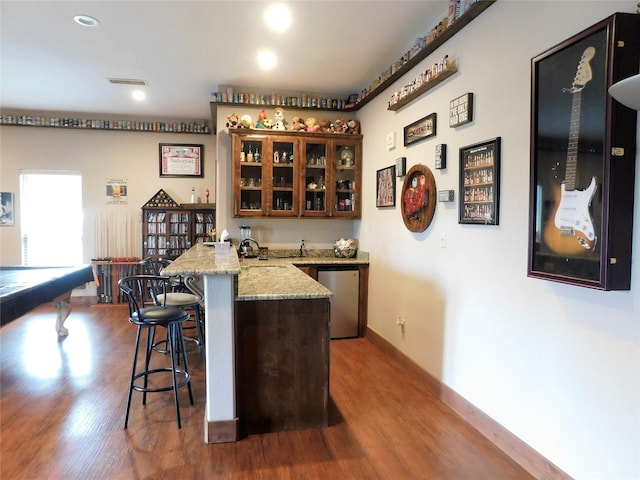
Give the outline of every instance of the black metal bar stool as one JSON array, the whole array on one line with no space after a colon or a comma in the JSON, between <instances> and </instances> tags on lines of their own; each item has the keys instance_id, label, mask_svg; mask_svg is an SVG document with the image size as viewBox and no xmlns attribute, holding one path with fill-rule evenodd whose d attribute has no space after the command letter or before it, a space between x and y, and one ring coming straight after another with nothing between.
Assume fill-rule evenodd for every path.
<instances>
[{"instance_id":1,"label":"black metal bar stool","mask_svg":"<svg viewBox=\"0 0 640 480\"><path fill-rule=\"evenodd\" d=\"M204 361L205 355L204 336L203 329L204 321L202 311L203 296L195 294L191 289L189 289L181 277L171 277L169 284L170 288L165 292L156 292L155 299L158 304L163 304L167 306L174 306L192 310L194 312L193 319L195 326L183 327L184 331L195 327L197 338L185 337L185 340L193 345L187 351L199 349ZM143 268L144 273L150 275L161 275L162 270L171 263L171 260L165 259L150 258L143 259L140 263ZM158 346L167 342L163 340L156 343L154 347L158 351L162 353L166 353L166 349Z\"/></svg>"},{"instance_id":2,"label":"black metal bar stool","mask_svg":"<svg viewBox=\"0 0 640 480\"><path fill-rule=\"evenodd\" d=\"M124 426L127 429L133 390L143 393L143 405L146 405L147 393L167 391L173 391L176 410L178 428L181 428L181 422L178 391L180 387L187 386L191 405L194 404L182 325L190 316L184 309L159 303L155 297L156 292L166 292L170 281L170 277L155 275L136 275L123 278L118 282L121 291L127 300L129 308L129 322L137 326L135 347L129 387ZM164 327L167 332L167 350L171 360L171 367L150 368L150 364L155 338L156 327ZM143 329L147 331L144 368L138 372L137 366L140 343ZM158 378L157 374L167 373L171 373L172 380L171 385L149 386L149 377ZM182 369L178 368L181 353L183 365Z\"/></svg>"}]
</instances>

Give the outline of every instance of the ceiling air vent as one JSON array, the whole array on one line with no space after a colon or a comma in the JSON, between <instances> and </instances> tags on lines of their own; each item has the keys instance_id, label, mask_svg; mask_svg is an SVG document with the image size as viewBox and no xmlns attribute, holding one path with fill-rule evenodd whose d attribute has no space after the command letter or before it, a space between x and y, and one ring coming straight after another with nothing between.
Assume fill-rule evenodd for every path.
<instances>
[{"instance_id":1,"label":"ceiling air vent","mask_svg":"<svg viewBox=\"0 0 640 480\"><path fill-rule=\"evenodd\" d=\"M134 79L110 78L108 78L109 82L113 84L124 85L144 86L148 85L146 81L142 80Z\"/></svg>"}]
</instances>

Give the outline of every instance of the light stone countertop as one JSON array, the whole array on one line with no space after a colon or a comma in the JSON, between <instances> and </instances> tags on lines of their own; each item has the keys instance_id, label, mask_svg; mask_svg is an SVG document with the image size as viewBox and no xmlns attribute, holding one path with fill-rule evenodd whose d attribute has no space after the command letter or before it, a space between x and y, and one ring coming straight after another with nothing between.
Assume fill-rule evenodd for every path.
<instances>
[{"instance_id":1,"label":"light stone countertop","mask_svg":"<svg viewBox=\"0 0 640 480\"><path fill-rule=\"evenodd\" d=\"M293 299L326 298L333 295L331 291L297 268L296 265L367 265L370 259L367 252L358 252L357 256L350 259L336 258L331 250L309 250L305 257L297 257L297 250L269 250L269 260L260 260L256 258L239 260L233 247L229 256L216 256L212 246L196 245L179 257L161 272L166 275L238 275L236 301L276 300Z\"/></svg>"}]
</instances>

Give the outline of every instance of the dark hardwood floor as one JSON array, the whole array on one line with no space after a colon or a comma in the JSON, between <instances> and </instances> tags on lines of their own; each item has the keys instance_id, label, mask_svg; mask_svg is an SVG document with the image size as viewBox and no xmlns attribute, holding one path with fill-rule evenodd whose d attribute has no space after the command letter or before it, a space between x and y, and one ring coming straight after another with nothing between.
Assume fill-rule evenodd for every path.
<instances>
[{"instance_id":1,"label":"dark hardwood floor","mask_svg":"<svg viewBox=\"0 0 640 480\"><path fill-rule=\"evenodd\" d=\"M141 406L140 394L134 395L128 430L122 429L135 328L126 321L126 310L121 307L95 307L75 305L66 323L70 336L59 340L54 329L55 309L45 305L0 329L1 384L0 479L136 479L161 478L210 479L488 479L526 479L533 478L432 395L420 381L366 339L336 340L331 343L331 390L332 408L329 428L249 436L236 443L208 445L204 443L204 364L196 351L190 354L195 406L189 406L186 391L181 391L183 429L177 430L171 392L151 394L146 407Z\"/></svg>"}]
</instances>

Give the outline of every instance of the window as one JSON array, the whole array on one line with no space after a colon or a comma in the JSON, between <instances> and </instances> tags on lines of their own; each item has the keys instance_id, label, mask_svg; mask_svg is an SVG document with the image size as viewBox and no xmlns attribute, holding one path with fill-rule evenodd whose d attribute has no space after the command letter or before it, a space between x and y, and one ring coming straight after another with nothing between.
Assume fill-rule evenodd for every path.
<instances>
[{"instance_id":1,"label":"window","mask_svg":"<svg viewBox=\"0 0 640 480\"><path fill-rule=\"evenodd\" d=\"M20 180L20 200L22 247L22 264L27 265L50 266L65 266L82 264L82 227L83 223L82 202L82 178L80 172L58 171L30 171L21 171Z\"/></svg>"}]
</instances>

